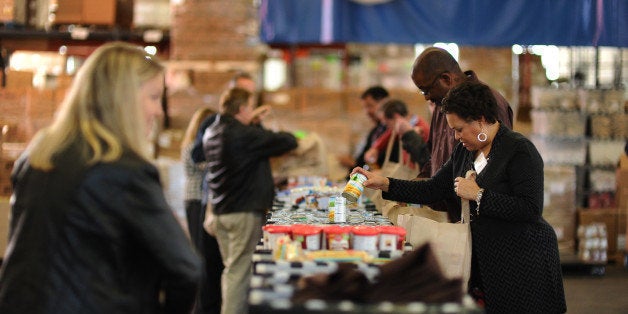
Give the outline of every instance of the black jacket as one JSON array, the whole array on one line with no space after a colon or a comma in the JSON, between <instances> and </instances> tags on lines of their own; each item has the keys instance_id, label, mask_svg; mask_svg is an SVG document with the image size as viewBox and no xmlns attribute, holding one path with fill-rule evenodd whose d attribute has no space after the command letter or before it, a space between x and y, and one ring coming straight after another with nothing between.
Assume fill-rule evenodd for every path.
<instances>
[{"instance_id":1,"label":"black jacket","mask_svg":"<svg viewBox=\"0 0 628 314\"><path fill-rule=\"evenodd\" d=\"M472 217L471 225L472 239L472 263L470 287L481 286L485 293L487 313L562 313L566 311L562 277L556 234L553 229L542 217L544 181L543 176L543 161L534 145L526 138L502 125L493 141L488 163L483 171L478 174L476 181L480 187L485 188L478 217L475 202L470 202ZM389 193L382 193L384 198L411 203L431 203L444 199L450 208L456 208L459 218L461 202L454 192L454 178L462 176L473 167L474 154L458 143L447 163L430 179L425 181L406 181L390 179Z\"/></svg>"},{"instance_id":2,"label":"black jacket","mask_svg":"<svg viewBox=\"0 0 628 314\"><path fill-rule=\"evenodd\" d=\"M285 132L273 132L258 126L244 125L232 116L226 115L214 115L207 120L207 126L203 131L202 141L197 140L192 152L192 157L195 162L208 161L207 187L209 187L214 213L218 215L239 212L256 212L262 214L271 207L274 196L274 184L270 164L269 157L280 155L298 147L296 139L292 134ZM199 151L203 152L202 156Z\"/></svg>"},{"instance_id":3,"label":"black jacket","mask_svg":"<svg viewBox=\"0 0 628 314\"><path fill-rule=\"evenodd\" d=\"M31 168L25 155L15 166L13 176L15 202L12 206L10 241L0 273L0 313L187 313L193 303L200 276L201 262L165 200L156 167L131 154L125 154L119 161L86 166L78 157L78 149L70 149L56 158L54 170L46 172ZM164 302L159 302L160 292L163 292Z\"/></svg>"}]
</instances>

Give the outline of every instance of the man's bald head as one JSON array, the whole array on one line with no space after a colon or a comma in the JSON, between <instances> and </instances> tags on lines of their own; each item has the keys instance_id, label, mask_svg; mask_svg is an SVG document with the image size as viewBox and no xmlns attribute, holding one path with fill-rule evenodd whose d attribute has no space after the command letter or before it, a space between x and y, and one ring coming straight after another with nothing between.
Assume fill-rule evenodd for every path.
<instances>
[{"instance_id":1,"label":"man's bald head","mask_svg":"<svg viewBox=\"0 0 628 314\"><path fill-rule=\"evenodd\" d=\"M435 47L429 47L422 52L414 61L412 72L412 77L413 81L416 76L420 74L423 78L432 79L441 73L446 72L454 74L463 74L458 63L452 55L447 51L441 48Z\"/></svg>"}]
</instances>

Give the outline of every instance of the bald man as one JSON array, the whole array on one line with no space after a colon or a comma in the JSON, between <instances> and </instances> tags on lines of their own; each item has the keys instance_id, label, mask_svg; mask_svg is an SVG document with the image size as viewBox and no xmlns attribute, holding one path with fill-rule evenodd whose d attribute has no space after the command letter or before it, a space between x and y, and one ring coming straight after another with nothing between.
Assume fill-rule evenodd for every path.
<instances>
[{"instance_id":1,"label":"bald man","mask_svg":"<svg viewBox=\"0 0 628 314\"><path fill-rule=\"evenodd\" d=\"M435 174L449 158L456 143L453 130L449 128L445 116L440 109L442 100L451 89L465 81L480 82L474 71L462 71L458 63L451 54L442 48L430 47L423 51L414 62L411 76L412 80L426 100L431 102L436 106L432 116L427 145L430 149L430 160L421 166L420 178L429 178ZM513 112L507 100L496 90L491 89L498 105L498 120L512 130L513 124ZM450 221L459 221L455 217L460 214L450 210L439 204L430 204L432 208L439 210L447 210ZM407 132L402 134L404 142L411 143L415 141L420 141L420 137L414 132Z\"/></svg>"}]
</instances>

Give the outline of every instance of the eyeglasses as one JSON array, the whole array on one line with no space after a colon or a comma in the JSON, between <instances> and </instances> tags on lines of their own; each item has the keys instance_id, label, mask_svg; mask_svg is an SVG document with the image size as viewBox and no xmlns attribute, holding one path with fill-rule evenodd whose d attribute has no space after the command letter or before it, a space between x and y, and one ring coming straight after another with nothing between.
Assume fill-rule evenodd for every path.
<instances>
[{"instance_id":1,"label":"eyeglasses","mask_svg":"<svg viewBox=\"0 0 628 314\"><path fill-rule=\"evenodd\" d=\"M434 79L428 87L424 88L419 88L421 94L423 95L427 95L434 86L436 82L442 75L443 74L447 72L448 71L444 71L444 72L439 73Z\"/></svg>"}]
</instances>

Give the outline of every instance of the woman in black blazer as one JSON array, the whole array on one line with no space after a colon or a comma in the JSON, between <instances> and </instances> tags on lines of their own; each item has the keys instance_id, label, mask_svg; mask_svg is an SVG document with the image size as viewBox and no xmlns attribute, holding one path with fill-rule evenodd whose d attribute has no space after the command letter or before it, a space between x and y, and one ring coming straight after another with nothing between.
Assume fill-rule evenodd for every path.
<instances>
[{"instance_id":1,"label":"woman in black blazer","mask_svg":"<svg viewBox=\"0 0 628 314\"><path fill-rule=\"evenodd\" d=\"M405 181L376 175L361 168L355 168L353 172L360 172L367 176L366 187L383 190L383 198L403 202L428 204L443 200L459 208L462 200L470 200L472 241L472 264L469 292L480 304L484 304L487 313L562 313L566 311L562 277L556 236L554 230L542 217L544 180L543 173L543 161L534 145L522 135L505 127L497 120L496 102L489 88L484 84L468 82L462 84L451 90L443 101L442 109L459 143L455 148L449 161L428 181ZM471 169L477 171L477 179L465 179L464 174Z\"/></svg>"}]
</instances>

